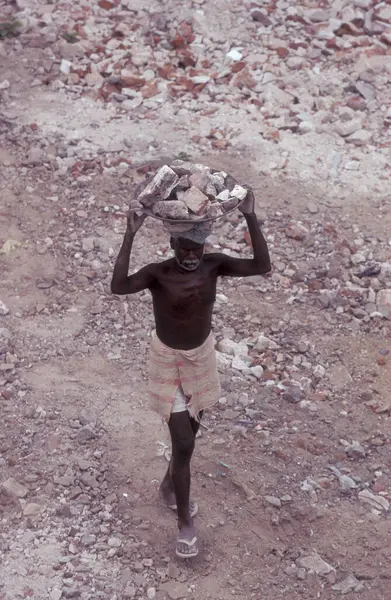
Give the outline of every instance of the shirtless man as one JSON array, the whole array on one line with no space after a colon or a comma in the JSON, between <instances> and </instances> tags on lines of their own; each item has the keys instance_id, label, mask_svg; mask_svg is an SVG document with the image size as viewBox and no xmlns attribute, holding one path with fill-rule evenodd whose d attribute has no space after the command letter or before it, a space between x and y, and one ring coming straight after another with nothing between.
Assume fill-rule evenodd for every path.
<instances>
[{"instance_id":1,"label":"shirtless man","mask_svg":"<svg viewBox=\"0 0 391 600\"><path fill-rule=\"evenodd\" d=\"M202 346L211 334L212 313L216 295L217 277L244 277L266 274L271 270L269 252L254 210L254 196L251 189L239 209L246 220L253 247L253 258L234 258L221 253L204 253L204 245L180 236L170 240L175 257L165 261L147 265L132 275L128 275L130 255L134 238L146 217L136 215L134 211L129 212L127 228L121 248L115 264L111 285L112 293L120 295L132 294L149 289L152 295L157 337L167 351L173 350L185 353ZM185 406L181 412L172 412L167 420L172 442L172 460L160 489L161 494L168 506L177 511L179 532L176 549L177 555L181 557L195 557L198 553L198 544L192 519L198 508L190 499L190 461L193 453L202 411L192 417Z\"/></svg>"}]
</instances>

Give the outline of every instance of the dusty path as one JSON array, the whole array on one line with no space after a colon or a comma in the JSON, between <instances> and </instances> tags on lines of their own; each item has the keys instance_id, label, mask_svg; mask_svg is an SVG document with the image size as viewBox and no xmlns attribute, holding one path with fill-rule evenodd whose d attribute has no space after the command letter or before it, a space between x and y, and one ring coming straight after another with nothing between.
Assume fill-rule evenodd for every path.
<instances>
[{"instance_id":1,"label":"dusty path","mask_svg":"<svg viewBox=\"0 0 391 600\"><path fill-rule=\"evenodd\" d=\"M81 3L78 11L65 2L43 3L0 3L1 22L20 19L20 35L0 40L0 247L0 302L0 600L70 598L114 600L133 598L224 600L232 596L260 600L355 597L365 600L389 600L390 470L390 365L391 209L389 130L387 126L390 56L386 41L389 3L380 3L373 14L370 2L355 2L355 15L341 15L336 1L330 14L289 20L286 6L280 1L253 20L245 3L197 1L181 15L192 27L177 24L179 3L125 2ZM220 354L224 398L206 418L194 462L194 495L202 508L197 523L204 544L201 556L192 564L177 563L173 550L175 518L160 505L156 492L166 465L167 432L157 418L146 410L146 362L152 319L149 295L117 299L108 292L111 272L124 228L124 213L132 186L159 162L182 152L228 171L254 187L274 261L272 278L221 282L214 321L216 338L237 341L237 357ZM167 237L157 224L148 220L135 243L134 269L167 253ZM232 253L249 251L238 216L217 228L210 243ZM347 26L335 38L336 49L322 34L308 42L309 27L321 28L320 16L333 26L335 17L359 29L359 36L350 35ZM273 86L259 92L260 72L276 74L279 89L291 97L291 105ZM143 80L119 85L114 78L117 63ZM185 38L185 58L171 55L176 32ZM182 94L177 88L190 86L179 76L179 68L186 78L211 77ZM363 31L359 12L370 13L376 32ZM242 53L240 68L225 59L232 46ZM171 60L174 70L166 91L162 70ZM256 379L246 365L262 365L265 377ZM363 146L344 140L351 135L367 136ZM358 120L348 135L339 135L343 124ZM349 111L359 97L361 104L353 116ZM359 94L352 81L367 83ZM153 41L145 31L152 22ZM118 25L129 29L123 39Z\"/></svg>"}]
</instances>

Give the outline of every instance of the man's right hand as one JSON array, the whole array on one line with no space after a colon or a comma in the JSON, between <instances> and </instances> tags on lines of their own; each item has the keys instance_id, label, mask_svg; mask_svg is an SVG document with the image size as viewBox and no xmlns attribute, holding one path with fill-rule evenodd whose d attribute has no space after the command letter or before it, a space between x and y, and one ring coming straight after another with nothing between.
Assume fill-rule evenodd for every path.
<instances>
[{"instance_id":1,"label":"man's right hand","mask_svg":"<svg viewBox=\"0 0 391 600\"><path fill-rule=\"evenodd\" d=\"M128 212L127 219L127 227L128 229L133 235L137 233L137 232L140 228L148 215L144 215L146 214L137 215L136 210L132 209Z\"/></svg>"}]
</instances>

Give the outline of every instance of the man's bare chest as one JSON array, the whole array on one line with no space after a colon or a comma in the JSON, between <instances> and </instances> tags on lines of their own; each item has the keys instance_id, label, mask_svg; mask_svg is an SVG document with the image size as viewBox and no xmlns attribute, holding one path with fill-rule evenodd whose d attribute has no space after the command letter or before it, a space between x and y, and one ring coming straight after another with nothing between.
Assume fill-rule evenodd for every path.
<instances>
[{"instance_id":1,"label":"man's bare chest","mask_svg":"<svg viewBox=\"0 0 391 600\"><path fill-rule=\"evenodd\" d=\"M151 291L156 302L161 302L165 307L181 312L189 310L195 310L210 307L214 303L216 296L216 277L209 273L197 273L189 275L176 275L163 277L159 280L155 290Z\"/></svg>"}]
</instances>

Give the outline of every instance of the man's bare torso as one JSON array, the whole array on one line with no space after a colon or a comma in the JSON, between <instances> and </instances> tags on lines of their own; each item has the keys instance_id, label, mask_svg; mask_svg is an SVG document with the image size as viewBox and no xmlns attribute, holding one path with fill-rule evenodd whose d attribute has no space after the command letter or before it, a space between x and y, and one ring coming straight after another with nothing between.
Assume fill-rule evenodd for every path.
<instances>
[{"instance_id":1,"label":"man's bare torso","mask_svg":"<svg viewBox=\"0 0 391 600\"><path fill-rule=\"evenodd\" d=\"M153 304L157 335L162 342L172 348L187 350L199 347L207 338L211 330L212 313L216 295L216 287L219 262L216 255L206 254L197 270L191 273L181 271L178 267L174 258L150 266L153 271L154 281L150 288L153 299Z\"/></svg>"}]
</instances>

